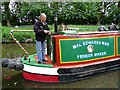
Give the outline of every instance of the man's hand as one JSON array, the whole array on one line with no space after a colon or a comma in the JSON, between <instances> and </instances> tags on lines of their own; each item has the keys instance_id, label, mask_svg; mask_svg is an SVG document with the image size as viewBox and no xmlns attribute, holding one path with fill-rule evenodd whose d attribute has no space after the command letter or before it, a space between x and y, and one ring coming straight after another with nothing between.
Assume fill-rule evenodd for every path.
<instances>
[{"instance_id":1,"label":"man's hand","mask_svg":"<svg viewBox=\"0 0 120 90\"><path fill-rule=\"evenodd\" d=\"M49 30L49 35L51 35L51 32Z\"/></svg>"},{"instance_id":2,"label":"man's hand","mask_svg":"<svg viewBox=\"0 0 120 90\"><path fill-rule=\"evenodd\" d=\"M50 32L46 30L44 30L44 34L45 32L46 34Z\"/></svg>"}]
</instances>

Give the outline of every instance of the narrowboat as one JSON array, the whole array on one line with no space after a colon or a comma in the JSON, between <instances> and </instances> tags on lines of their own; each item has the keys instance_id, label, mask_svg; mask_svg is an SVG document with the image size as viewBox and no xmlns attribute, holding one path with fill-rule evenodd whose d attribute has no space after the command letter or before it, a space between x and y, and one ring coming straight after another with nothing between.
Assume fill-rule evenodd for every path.
<instances>
[{"instance_id":1,"label":"narrowboat","mask_svg":"<svg viewBox=\"0 0 120 90\"><path fill-rule=\"evenodd\" d=\"M27 56L27 55L22 58L22 60L21 60L24 66L23 71L23 77L28 80L43 82L55 82L53 83L60 82L67 82L89 78L95 75L98 75L105 72L116 70L118 70L120 65L120 43L118 43L120 39L120 33L115 31L111 32L107 31L108 32L81 32L77 34L73 35L65 34L61 35L53 35L47 39L47 53L45 58L50 61L44 63L47 63L45 64L38 64L37 58L37 54ZM66 30L65 33L67 33Z\"/></svg>"}]
</instances>

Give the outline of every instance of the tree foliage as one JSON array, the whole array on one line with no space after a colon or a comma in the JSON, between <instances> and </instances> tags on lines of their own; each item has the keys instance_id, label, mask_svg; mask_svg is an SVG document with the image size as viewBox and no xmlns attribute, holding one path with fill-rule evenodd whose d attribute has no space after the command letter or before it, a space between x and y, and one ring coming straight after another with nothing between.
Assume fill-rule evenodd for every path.
<instances>
[{"instance_id":1,"label":"tree foliage","mask_svg":"<svg viewBox=\"0 0 120 90\"><path fill-rule=\"evenodd\" d=\"M3 3L2 5L5 7L3 13L2 18L3 16L2 21L3 25L7 25L9 23L7 23L9 20L12 26L17 25L29 25L34 24L37 19L39 19L39 16L41 12L42 12L46 13L47 17L47 20L48 24L53 24L54 22L54 12L57 12L58 16L58 24L64 23L65 24L82 24L80 25L88 24L86 25L93 24L98 24L96 25L105 24L109 24L111 23L120 24L120 1L119 3L117 2L66 2L62 1L64 2L15 2L12 5L13 8L11 10L7 7L8 5L8 3Z\"/></svg>"}]
</instances>

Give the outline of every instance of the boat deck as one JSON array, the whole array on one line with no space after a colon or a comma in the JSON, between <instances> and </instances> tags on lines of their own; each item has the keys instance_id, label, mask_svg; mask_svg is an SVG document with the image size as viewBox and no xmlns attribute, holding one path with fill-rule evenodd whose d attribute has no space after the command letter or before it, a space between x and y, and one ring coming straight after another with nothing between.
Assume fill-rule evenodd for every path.
<instances>
[{"instance_id":1,"label":"boat deck","mask_svg":"<svg viewBox=\"0 0 120 90\"><path fill-rule=\"evenodd\" d=\"M53 65L51 66L56 67L55 63L53 63L50 57L46 55L45 54L45 59L49 61L48 62L44 61L46 64L47 65ZM36 54L34 57L36 62L38 63L38 59Z\"/></svg>"},{"instance_id":2,"label":"boat deck","mask_svg":"<svg viewBox=\"0 0 120 90\"><path fill-rule=\"evenodd\" d=\"M87 66L92 65L103 63L117 60L120 60L120 58L118 58L110 59L99 62L95 62L84 64L68 65L66 66L67 65L62 66L58 66L54 63L52 61L50 57L46 55L45 54L45 59L49 61L48 62L44 61L46 64L40 64L38 63L37 54L32 54L34 55L30 55L27 59L28 60L24 60L24 58L22 58L22 63L24 63L28 65L35 66L36 66L40 67L38 66L43 67L56 68L70 68L83 67ZM30 59L30 60L29 61L29 59Z\"/></svg>"}]
</instances>

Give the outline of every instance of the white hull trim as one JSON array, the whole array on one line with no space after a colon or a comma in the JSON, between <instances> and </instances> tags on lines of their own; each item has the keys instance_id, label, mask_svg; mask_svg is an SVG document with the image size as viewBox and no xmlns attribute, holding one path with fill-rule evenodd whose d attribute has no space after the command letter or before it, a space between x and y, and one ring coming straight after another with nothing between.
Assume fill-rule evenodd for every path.
<instances>
[{"instance_id":1,"label":"white hull trim","mask_svg":"<svg viewBox=\"0 0 120 90\"><path fill-rule=\"evenodd\" d=\"M51 75L59 75L57 72L57 70L60 68L54 68L44 67L32 66L24 64L24 66L23 70L30 73L40 74Z\"/></svg>"}]
</instances>

